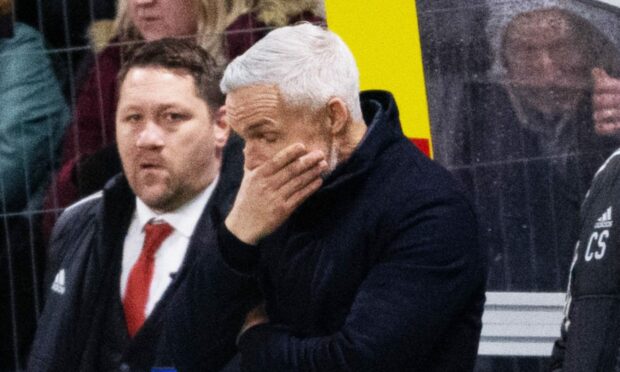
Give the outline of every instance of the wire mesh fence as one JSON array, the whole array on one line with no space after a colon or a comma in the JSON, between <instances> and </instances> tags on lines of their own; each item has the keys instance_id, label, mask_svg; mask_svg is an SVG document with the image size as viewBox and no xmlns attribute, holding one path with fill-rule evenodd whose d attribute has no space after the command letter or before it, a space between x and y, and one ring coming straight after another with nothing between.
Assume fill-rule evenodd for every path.
<instances>
[{"instance_id":1,"label":"wire mesh fence","mask_svg":"<svg viewBox=\"0 0 620 372\"><path fill-rule=\"evenodd\" d=\"M614 7L602 6L596 1L441 0L417 1L435 159L451 170L474 201L481 219L481 234L489 256L490 271L488 289L496 291L565 291L574 243L579 208L595 170L618 145L617 139L596 132L592 117L592 68L603 67L612 75L618 75L620 54L617 50L620 21ZM143 41L128 29L123 29L113 0L20 0L0 14L0 283L0 370L24 370L29 346L45 296L45 264L50 259L47 246L56 216L70 203L99 189L110 176L122 170L114 146L114 116L116 95L115 76L131 47ZM267 17L238 18L232 2L221 1L226 27L199 39L225 63L278 24ZM542 371L546 366L546 358L479 358L478 371ZM322 0L312 14L300 7L297 19L324 18Z\"/></svg>"}]
</instances>

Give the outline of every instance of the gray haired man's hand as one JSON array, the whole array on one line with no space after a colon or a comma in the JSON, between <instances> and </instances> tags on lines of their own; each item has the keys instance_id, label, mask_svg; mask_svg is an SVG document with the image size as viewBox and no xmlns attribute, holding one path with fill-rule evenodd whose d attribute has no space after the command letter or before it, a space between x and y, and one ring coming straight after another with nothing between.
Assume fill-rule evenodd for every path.
<instances>
[{"instance_id":1,"label":"gray haired man's hand","mask_svg":"<svg viewBox=\"0 0 620 372\"><path fill-rule=\"evenodd\" d=\"M321 186L322 182L321 173L326 170L328 166L322 151L307 151L304 145L298 143L289 146L279 152L271 159L252 170L245 169L242 182L232 209L225 221L225 225L231 233L246 244L255 245L263 238L271 233L281 225L293 212L297 207Z\"/></svg>"}]
</instances>

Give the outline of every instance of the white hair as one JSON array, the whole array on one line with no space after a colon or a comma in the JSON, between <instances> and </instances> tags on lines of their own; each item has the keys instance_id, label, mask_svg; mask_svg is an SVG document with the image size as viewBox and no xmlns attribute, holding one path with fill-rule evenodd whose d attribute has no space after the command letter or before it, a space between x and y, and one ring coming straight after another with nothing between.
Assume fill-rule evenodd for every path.
<instances>
[{"instance_id":1,"label":"white hair","mask_svg":"<svg viewBox=\"0 0 620 372\"><path fill-rule=\"evenodd\" d=\"M362 120L362 116L359 97L359 72L353 55L341 38L332 32L308 23L303 23L298 25L279 28L271 32L258 42L242 55L233 60L226 69L220 85L222 92L226 94L239 88L254 85L274 85L278 87L286 103L318 109L325 106L331 98L338 97L344 101L354 120Z\"/></svg>"}]
</instances>

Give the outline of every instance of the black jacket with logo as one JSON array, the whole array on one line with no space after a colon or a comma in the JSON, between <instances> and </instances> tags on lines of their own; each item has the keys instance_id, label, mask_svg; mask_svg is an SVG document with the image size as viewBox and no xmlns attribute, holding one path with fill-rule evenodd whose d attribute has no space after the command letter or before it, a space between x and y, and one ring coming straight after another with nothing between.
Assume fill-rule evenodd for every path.
<instances>
[{"instance_id":1,"label":"black jacket with logo","mask_svg":"<svg viewBox=\"0 0 620 372\"><path fill-rule=\"evenodd\" d=\"M112 180L100 194L85 199L65 211L56 225L51 244L52 263L46 278L47 297L44 310L40 318L28 365L28 371L97 371L105 369L140 371L150 371L152 367L175 367L179 370L184 370L175 357L176 348L191 348L204 354L208 358L201 370L216 371L235 354L234 341L247 311L255 305L256 289L254 281L231 270L224 264L214 243L215 229L231 204L239 182L240 170L229 172L223 168L220 180L193 233L182 265L172 282L140 330L133 339L128 338L121 311L119 288L123 243L135 206L135 198L124 177L119 176ZM203 286L200 291L211 300L200 308L212 320L207 324L200 324L204 334L188 337L173 345L169 336L179 330L167 326L167 318L178 310L173 303L192 299L175 299L178 293L187 293L188 278L200 275Z\"/></svg>"},{"instance_id":2,"label":"black jacket with logo","mask_svg":"<svg viewBox=\"0 0 620 372\"><path fill-rule=\"evenodd\" d=\"M552 370L557 372L604 371L620 371L619 357L620 337L620 221L620 206L620 150L617 150L605 163L597 173L582 206L579 239L576 245L570 276L569 288L561 339L555 343L552 356Z\"/></svg>"}]
</instances>

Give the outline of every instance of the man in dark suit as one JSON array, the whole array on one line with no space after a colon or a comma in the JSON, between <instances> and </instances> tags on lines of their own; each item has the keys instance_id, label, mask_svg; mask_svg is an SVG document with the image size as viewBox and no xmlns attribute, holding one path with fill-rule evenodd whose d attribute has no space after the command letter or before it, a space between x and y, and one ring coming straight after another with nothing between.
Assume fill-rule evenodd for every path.
<instances>
[{"instance_id":1,"label":"man in dark suit","mask_svg":"<svg viewBox=\"0 0 620 372\"><path fill-rule=\"evenodd\" d=\"M209 358L202 370L216 370L234 354L234 339L245 314L253 304L254 283L224 266L212 242L214 227L225 213L238 184L238 174L234 170L241 154L225 147L229 131L222 118L221 106L223 99L218 87L220 74L210 55L191 42L164 39L146 45L137 51L119 73L120 92L116 120L117 143L124 172L110 181L102 191L84 199L65 210L55 228L51 244L52 261L47 280L48 295L29 361L29 370L46 371L148 370L158 366L175 366L175 359L167 335L175 330L165 328L165 318L173 311L171 300L191 275L203 275L206 286L203 291L212 295L210 305L200 311L211 312L213 321L204 331L207 336L183 340L187 347L198 347ZM190 346L198 338L201 345ZM193 267L199 260L202 267Z\"/></svg>"}]
</instances>

